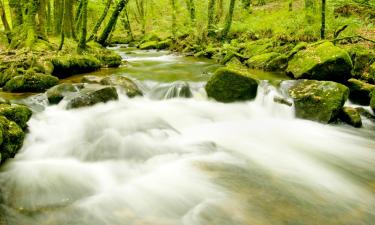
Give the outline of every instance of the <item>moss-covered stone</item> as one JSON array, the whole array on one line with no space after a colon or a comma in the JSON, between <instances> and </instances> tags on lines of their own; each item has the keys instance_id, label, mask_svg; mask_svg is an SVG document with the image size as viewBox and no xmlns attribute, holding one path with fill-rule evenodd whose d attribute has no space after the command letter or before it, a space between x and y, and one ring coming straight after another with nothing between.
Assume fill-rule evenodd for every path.
<instances>
[{"instance_id":1,"label":"moss-covered stone","mask_svg":"<svg viewBox=\"0 0 375 225\"><path fill-rule=\"evenodd\" d=\"M359 78L365 80L369 82L374 82L375 80L373 79L374 77L370 75L370 68L372 63L375 62L375 53L371 51L367 50L356 50L352 57L353 61L353 67L352 74L357 78Z\"/></svg>"},{"instance_id":2,"label":"moss-covered stone","mask_svg":"<svg viewBox=\"0 0 375 225\"><path fill-rule=\"evenodd\" d=\"M272 60L281 55L279 53L271 52L269 53L267 53L259 55L254 56L247 61L246 64L248 67L258 69L264 69L264 70L268 67L268 63Z\"/></svg>"},{"instance_id":3,"label":"moss-covered stone","mask_svg":"<svg viewBox=\"0 0 375 225\"><path fill-rule=\"evenodd\" d=\"M289 62L287 70L287 73L297 79L309 79L320 80L341 81L345 81L350 78L353 65L350 57L348 53L344 50L340 48L335 46L330 42L325 42L310 46L307 49L297 52Z\"/></svg>"},{"instance_id":4,"label":"moss-covered stone","mask_svg":"<svg viewBox=\"0 0 375 225\"><path fill-rule=\"evenodd\" d=\"M118 95L115 87L108 87L97 85L92 85L94 86L87 87L81 90L81 92L77 96L72 98L68 103L67 108L70 109L84 107L90 106L94 105L98 103L104 103L112 100L116 100L118 99Z\"/></svg>"},{"instance_id":5,"label":"moss-covered stone","mask_svg":"<svg viewBox=\"0 0 375 225\"><path fill-rule=\"evenodd\" d=\"M103 77L96 76L92 75L86 75L82 77L81 81L82 83L95 84L100 84L100 83L103 78Z\"/></svg>"},{"instance_id":6,"label":"moss-covered stone","mask_svg":"<svg viewBox=\"0 0 375 225\"><path fill-rule=\"evenodd\" d=\"M68 77L75 74L78 74L90 72L97 70L101 67L101 63L98 59L93 56L87 55L88 56L82 55L66 55L64 56L59 56L52 59L52 63L54 67L53 75L58 76L56 77L63 78Z\"/></svg>"},{"instance_id":7,"label":"moss-covered stone","mask_svg":"<svg viewBox=\"0 0 375 225\"><path fill-rule=\"evenodd\" d=\"M361 126L362 128L362 122L360 114L355 108L349 107L343 107L339 114L339 118L346 123L354 127L360 128Z\"/></svg>"},{"instance_id":8,"label":"moss-covered stone","mask_svg":"<svg viewBox=\"0 0 375 225\"><path fill-rule=\"evenodd\" d=\"M44 92L45 90L58 84L59 80L57 77L49 75L41 74L30 74L26 75L21 75L14 77L5 84L4 89L5 91L14 92Z\"/></svg>"},{"instance_id":9,"label":"moss-covered stone","mask_svg":"<svg viewBox=\"0 0 375 225\"><path fill-rule=\"evenodd\" d=\"M274 58L267 63L265 68L263 68L267 71L285 71L288 65L288 62L289 60L287 55L282 54Z\"/></svg>"},{"instance_id":10,"label":"moss-covered stone","mask_svg":"<svg viewBox=\"0 0 375 225\"><path fill-rule=\"evenodd\" d=\"M13 104L14 105L8 104L0 104L0 114L1 116L5 116L7 119L15 122L23 129L27 128L27 124L26 124L31 117L32 115L32 111L27 107L26 106Z\"/></svg>"},{"instance_id":11,"label":"moss-covered stone","mask_svg":"<svg viewBox=\"0 0 375 225\"><path fill-rule=\"evenodd\" d=\"M0 85L1 87L5 85L8 81L12 79L12 78L17 76L20 75L20 74L17 68L13 67L9 67L11 68L6 69L1 72L0 73Z\"/></svg>"},{"instance_id":12,"label":"moss-covered stone","mask_svg":"<svg viewBox=\"0 0 375 225\"><path fill-rule=\"evenodd\" d=\"M268 39L262 39L260 40L243 43L241 46L241 50L240 53L245 56L245 57L250 58L254 56L263 54L271 52L273 47L273 43L272 40Z\"/></svg>"},{"instance_id":13,"label":"moss-covered stone","mask_svg":"<svg viewBox=\"0 0 375 225\"><path fill-rule=\"evenodd\" d=\"M0 149L1 161L0 163L4 163L6 159L14 157L17 152L22 146L25 135L23 131L20 126L18 126L16 122L9 120L5 117L4 116L0 116L0 128L2 135L2 142L0 145Z\"/></svg>"},{"instance_id":14,"label":"moss-covered stone","mask_svg":"<svg viewBox=\"0 0 375 225\"><path fill-rule=\"evenodd\" d=\"M118 86L125 90L128 97L142 96L143 94L142 92L136 84L136 83L129 78L125 76L108 76L110 77L103 78L100 82L101 84L106 85Z\"/></svg>"},{"instance_id":15,"label":"moss-covered stone","mask_svg":"<svg viewBox=\"0 0 375 225\"><path fill-rule=\"evenodd\" d=\"M116 53L115 53L111 51L107 51L107 52L99 54L96 55L96 58L99 59L102 67L113 68L118 67L121 65L122 61L122 57Z\"/></svg>"},{"instance_id":16,"label":"moss-covered stone","mask_svg":"<svg viewBox=\"0 0 375 225\"><path fill-rule=\"evenodd\" d=\"M140 44L139 49L144 50L146 50L157 49L158 43L158 41L150 41Z\"/></svg>"},{"instance_id":17,"label":"moss-covered stone","mask_svg":"<svg viewBox=\"0 0 375 225\"><path fill-rule=\"evenodd\" d=\"M363 105L369 105L371 97L371 93L375 90L375 85L369 84L363 81L352 78L348 80L348 86L350 90L350 95L349 97L352 102Z\"/></svg>"},{"instance_id":18,"label":"moss-covered stone","mask_svg":"<svg viewBox=\"0 0 375 225\"><path fill-rule=\"evenodd\" d=\"M349 89L345 86L336 82L326 81L305 80L301 80L296 82L288 91L294 102L295 111L296 117L320 122L324 123L328 123L336 119L339 113L348 97L349 93Z\"/></svg>"},{"instance_id":19,"label":"moss-covered stone","mask_svg":"<svg viewBox=\"0 0 375 225\"><path fill-rule=\"evenodd\" d=\"M254 99L256 96L258 86L258 82L254 79L249 76L242 73L236 70L227 68L221 68L216 71L214 75L210 78L205 87L208 97L214 98L216 100L222 102L229 102L250 100Z\"/></svg>"},{"instance_id":20,"label":"moss-covered stone","mask_svg":"<svg viewBox=\"0 0 375 225\"><path fill-rule=\"evenodd\" d=\"M158 50L168 49L172 44L172 40L170 39L169 39L162 41L158 42L157 47Z\"/></svg>"},{"instance_id":21,"label":"moss-covered stone","mask_svg":"<svg viewBox=\"0 0 375 225\"><path fill-rule=\"evenodd\" d=\"M302 50L306 49L308 47L308 43L304 42L298 42L300 43L296 43L298 44L294 46L292 50L288 53L288 58L291 58L292 57L297 53Z\"/></svg>"},{"instance_id":22,"label":"moss-covered stone","mask_svg":"<svg viewBox=\"0 0 375 225\"><path fill-rule=\"evenodd\" d=\"M66 83L64 83L55 86L47 90L46 93L47 98L50 104L58 104L63 98L72 93L77 93L82 87L83 89L83 85L78 85Z\"/></svg>"}]
</instances>

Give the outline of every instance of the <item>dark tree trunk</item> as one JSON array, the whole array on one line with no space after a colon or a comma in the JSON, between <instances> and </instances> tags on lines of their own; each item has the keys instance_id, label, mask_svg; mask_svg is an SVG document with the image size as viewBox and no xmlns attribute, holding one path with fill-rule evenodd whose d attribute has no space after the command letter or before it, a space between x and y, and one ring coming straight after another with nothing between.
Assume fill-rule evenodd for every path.
<instances>
[{"instance_id":1,"label":"dark tree trunk","mask_svg":"<svg viewBox=\"0 0 375 225\"><path fill-rule=\"evenodd\" d=\"M322 4L321 17L322 17L321 20L321 39L325 39L325 34L326 18L326 0L322 0Z\"/></svg>"},{"instance_id":2,"label":"dark tree trunk","mask_svg":"<svg viewBox=\"0 0 375 225\"><path fill-rule=\"evenodd\" d=\"M214 26L214 22L215 6L215 2L217 1L213 0L209 0L208 7L208 18L207 31L209 36L213 34L214 34L215 29Z\"/></svg>"},{"instance_id":3,"label":"dark tree trunk","mask_svg":"<svg viewBox=\"0 0 375 225\"><path fill-rule=\"evenodd\" d=\"M13 29L22 25L23 23L22 6L22 4L20 0L9 0L10 12L11 10L12 27Z\"/></svg>"},{"instance_id":4,"label":"dark tree trunk","mask_svg":"<svg viewBox=\"0 0 375 225\"><path fill-rule=\"evenodd\" d=\"M40 6L38 12L38 36L45 40L47 40L47 10L47 0L39 0L40 2Z\"/></svg>"},{"instance_id":5,"label":"dark tree trunk","mask_svg":"<svg viewBox=\"0 0 375 225\"><path fill-rule=\"evenodd\" d=\"M65 18L67 14L66 13L66 9L67 8L63 9L62 22L61 26L61 30L60 35L61 35L60 40L60 44L58 49L59 51L62 50L64 44L65 36L65 32L64 32L66 24L65 23ZM65 5L66 1L69 1L67 0L63 0L63 4Z\"/></svg>"},{"instance_id":6,"label":"dark tree trunk","mask_svg":"<svg viewBox=\"0 0 375 225\"><path fill-rule=\"evenodd\" d=\"M78 52L80 52L86 48L86 44L87 30L87 24L88 4L88 0L81 0L83 1L82 10L82 21L81 30L81 34L78 45Z\"/></svg>"},{"instance_id":7,"label":"dark tree trunk","mask_svg":"<svg viewBox=\"0 0 375 225\"><path fill-rule=\"evenodd\" d=\"M233 18L234 11L235 5L235 0L230 0L229 12L226 18L225 25L224 30L223 28L223 33L222 38L225 39L227 37L228 33L229 33Z\"/></svg>"},{"instance_id":8,"label":"dark tree trunk","mask_svg":"<svg viewBox=\"0 0 375 225\"><path fill-rule=\"evenodd\" d=\"M194 24L196 19L196 13L194 0L186 0L186 4L189 12L191 23Z\"/></svg>"},{"instance_id":9,"label":"dark tree trunk","mask_svg":"<svg viewBox=\"0 0 375 225\"><path fill-rule=\"evenodd\" d=\"M175 0L171 0L172 12L172 24L171 29L173 38L176 38L177 31L176 16L176 4Z\"/></svg>"},{"instance_id":10,"label":"dark tree trunk","mask_svg":"<svg viewBox=\"0 0 375 225\"><path fill-rule=\"evenodd\" d=\"M103 11L101 16L97 22L88 40L89 41L94 40L95 36L96 36L99 29L107 15L111 5L112 1L113 0L107 0L107 2L104 10Z\"/></svg>"}]
</instances>

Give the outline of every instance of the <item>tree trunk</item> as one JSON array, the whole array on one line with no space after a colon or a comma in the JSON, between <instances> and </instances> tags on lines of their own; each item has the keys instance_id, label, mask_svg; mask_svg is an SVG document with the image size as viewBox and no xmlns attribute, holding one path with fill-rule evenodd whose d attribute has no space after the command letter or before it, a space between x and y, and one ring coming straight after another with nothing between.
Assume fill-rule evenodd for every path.
<instances>
[{"instance_id":1,"label":"tree trunk","mask_svg":"<svg viewBox=\"0 0 375 225\"><path fill-rule=\"evenodd\" d=\"M7 19L5 10L2 0L0 0L0 14L3 25L6 33L9 33L11 31L10 26Z\"/></svg>"},{"instance_id":2,"label":"tree trunk","mask_svg":"<svg viewBox=\"0 0 375 225\"><path fill-rule=\"evenodd\" d=\"M54 6L53 4L54 14L54 31L55 35L59 35L61 31L62 18L63 10L64 6L63 8L62 0L54 0Z\"/></svg>"},{"instance_id":3,"label":"tree trunk","mask_svg":"<svg viewBox=\"0 0 375 225\"><path fill-rule=\"evenodd\" d=\"M130 22L127 8L125 6L124 11L124 12L121 19L124 26L124 29L127 31L131 38L131 40L135 40L134 39L132 31Z\"/></svg>"},{"instance_id":4,"label":"tree trunk","mask_svg":"<svg viewBox=\"0 0 375 225\"><path fill-rule=\"evenodd\" d=\"M25 40L26 47L30 47L36 42L37 38L37 31L36 16L40 6L40 1L38 0L28 0L26 4L25 2L25 7L24 14L25 18L26 38L26 42Z\"/></svg>"},{"instance_id":5,"label":"tree trunk","mask_svg":"<svg viewBox=\"0 0 375 225\"><path fill-rule=\"evenodd\" d=\"M82 6L82 17L81 34L80 39L78 45L78 52L80 52L86 48L86 44L87 28L87 24L88 4L88 0L81 0L83 1Z\"/></svg>"},{"instance_id":6,"label":"tree trunk","mask_svg":"<svg viewBox=\"0 0 375 225\"><path fill-rule=\"evenodd\" d=\"M186 4L189 12L190 18L192 24L195 24L196 17L195 6L194 0L186 0Z\"/></svg>"},{"instance_id":7,"label":"tree trunk","mask_svg":"<svg viewBox=\"0 0 375 225\"><path fill-rule=\"evenodd\" d=\"M47 11L46 13L47 7L47 0L39 0L40 2L40 4L38 12L38 36L42 38L43 40L47 40L48 39L47 36Z\"/></svg>"},{"instance_id":8,"label":"tree trunk","mask_svg":"<svg viewBox=\"0 0 375 225\"><path fill-rule=\"evenodd\" d=\"M176 5L175 0L171 0L172 12L172 24L171 29L173 38L176 38L177 31L176 18Z\"/></svg>"},{"instance_id":9,"label":"tree trunk","mask_svg":"<svg viewBox=\"0 0 375 225\"><path fill-rule=\"evenodd\" d=\"M9 5L11 13L12 27L13 29L22 25L23 23L22 6L22 4L20 0L9 0Z\"/></svg>"},{"instance_id":10,"label":"tree trunk","mask_svg":"<svg viewBox=\"0 0 375 225\"><path fill-rule=\"evenodd\" d=\"M222 38L225 39L227 37L228 33L229 33L233 18L234 11L235 5L235 0L230 0L229 12L226 18L225 25L223 31L223 33Z\"/></svg>"},{"instance_id":11,"label":"tree trunk","mask_svg":"<svg viewBox=\"0 0 375 225\"><path fill-rule=\"evenodd\" d=\"M326 0L322 0L321 18L321 39L325 39L325 34L326 18Z\"/></svg>"},{"instance_id":12,"label":"tree trunk","mask_svg":"<svg viewBox=\"0 0 375 225\"><path fill-rule=\"evenodd\" d=\"M47 0L47 34L50 34L52 31L52 14L51 16L52 12L51 1L49 0Z\"/></svg>"},{"instance_id":13,"label":"tree trunk","mask_svg":"<svg viewBox=\"0 0 375 225\"><path fill-rule=\"evenodd\" d=\"M214 27L214 17L215 7L214 9L215 3L217 1L213 0L209 0L208 7L208 18L207 31L209 36L213 35L215 30Z\"/></svg>"},{"instance_id":14,"label":"tree trunk","mask_svg":"<svg viewBox=\"0 0 375 225\"><path fill-rule=\"evenodd\" d=\"M218 0L217 3L217 10L215 23L219 23L223 15L223 0Z\"/></svg>"},{"instance_id":15,"label":"tree trunk","mask_svg":"<svg viewBox=\"0 0 375 225\"><path fill-rule=\"evenodd\" d=\"M74 5L73 0L63 0L64 10L63 8L62 24L65 26L63 27L65 28L61 29L64 33L65 37L71 38L72 37L73 37L74 30L73 17L73 7Z\"/></svg>"},{"instance_id":16,"label":"tree trunk","mask_svg":"<svg viewBox=\"0 0 375 225\"><path fill-rule=\"evenodd\" d=\"M88 40L89 41L94 40L95 36L96 36L99 29L101 25L106 17L106 15L107 15L111 5L112 1L113 0L107 0L107 2L104 10L103 11L101 16L97 22Z\"/></svg>"},{"instance_id":17,"label":"tree trunk","mask_svg":"<svg viewBox=\"0 0 375 225\"><path fill-rule=\"evenodd\" d=\"M64 44L65 36L65 31L64 33L65 28L66 24L65 26L65 20L66 22L65 18L67 14L66 13L66 9L67 8L63 9L62 21L61 28L60 40L60 44L58 49L59 51L62 50ZM70 0L63 0L63 2L64 6L66 2Z\"/></svg>"},{"instance_id":18,"label":"tree trunk","mask_svg":"<svg viewBox=\"0 0 375 225\"><path fill-rule=\"evenodd\" d=\"M128 0L120 0L116 6L114 10L108 23L104 29L98 40L98 43L102 45L105 45L108 38L121 12L124 8L128 2Z\"/></svg>"}]
</instances>

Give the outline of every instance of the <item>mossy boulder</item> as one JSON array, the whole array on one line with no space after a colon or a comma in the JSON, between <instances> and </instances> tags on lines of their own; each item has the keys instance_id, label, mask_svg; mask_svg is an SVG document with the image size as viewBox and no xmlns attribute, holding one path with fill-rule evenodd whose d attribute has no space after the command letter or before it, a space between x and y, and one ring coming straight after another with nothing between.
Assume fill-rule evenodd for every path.
<instances>
[{"instance_id":1,"label":"mossy boulder","mask_svg":"<svg viewBox=\"0 0 375 225\"><path fill-rule=\"evenodd\" d=\"M296 117L309 120L316 121L323 123L328 123L334 121L337 117L349 95L349 89L345 86L336 82L328 81L302 80L297 82L288 90L289 96L293 99L294 103Z\"/></svg>"},{"instance_id":2,"label":"mossy boulder","mask_svg":"<svg viewBox=\"0 0 375 225\"><path fill-rule=\"evenodd\" d=\"M91 75L86 75L82 77L81 81L82 83L95 84L100 84L100 81L104 78L102 77Z\"/></svg>"},{"instance_id":3,"label":"mossy boulder","mask_svg":"<svg viewBox=\"0 0 375 225\"><path fill-rule=\"evenodd\" d=\"M263 54L271 52L273 47L273 43L272 40L268 39L262 39L260 40L248 42L241 44L240 49L240 53L244 56L248 58L250 58L254 56Z\"/></svg>"},{"instance_id":4,"label":"mossy boulder","mask_svg":"<svg viewBox=\"0 0 375 225\"><path fill-rule=\"evenodd\" d=\"M323 43L312 45L307 48L307 49L300 51L294 55L292 59L288 62L287 73L297 79L304 79L323 80L336 81L340 82L345 81L350 78L353 65L350 57L348 53L344 50L334 45L330 42L323 42Z\"/></svg>"},{"instance_id":5,"label":"mossy boulder","mask_svg":"<svg viewBox=\"0 0 375 225\"><path fill-rule=\"evenodd\" d=\"M160 85L154 88L150 91L150 96L154 99L162 99L181 98L191 98L193 95L192 91L191 91L189 83L181 81L177 81L172 83Z\"/></svg>"},{"instance_id":6,"label":"mossy boulder","mask_svg":"<svg viewBox=\"0 0 375 225\"><path fill-rule=\"evenodd\" d=\"M13 158L17 152L22 146L25 135L24 131L22 129L16 122L9 120L4 116L0 116L0 132L1 136L0 151L0 157L1 155L0 163L2 163L9 158Z\"/></svg>"},{"instance_id":7,"label":"mossy boulder","mask_svg":"<svg viewBox=\"0 0 375 225\"><path fill-rule=\"evenodd\" d=\"M97 85L93 85L86 87L79 92L79 94L69 100L67 107L69 109L85 107L94 105L100 103L105 103L109 101L116 100L118 100L118 94L116 90L116 88Z\"/></svg>"},{"instance_id":8,"label":"mossy boulder","mask_svg":"<svg viewBox=\"0 0 375 225\"><path fill-rule=\"evenodd\" d=\"M268 69L268 65L271 61L281 55L279 53L271 52L269 53L262 54L260 55L254 56L247 61L246 64L249 68L261 69L266 70Z\"/></svg>"},{"instance_id":9,"label":"mossy boulder","mask_svg":"<svg viewBox=\"0 0 375 225\"><path fill-rule=\"evenodd\" d=\"M139 88L136 83L129 78L125 76L111 76L103 78L100 82L101 84L106 85L117 86L125 90L128 97L142 96L143 94L141 90Z\"/></svg>"},{"instance_id":10,"label":"mossy boulder","mask_svg":"<svg viewBox=\"0 0 375 225\"><path fill-rule=\"evenodd\" d=\"M43 92L49 88L54 86L58 84L59 80L57 77L49 75L41 74L29 74L27 75L21 75L14 77L7 82L4 87L4 91L13 92Z\"/></svg>"},{"instance_id":11,"label":"mossy boulder","mask_svg":"<svg viewBox=\"0 0 375 225\"><path fill-rule=\"evenodd\" d=\"M55 86L51 88L46 91L46 95L49 103L52 104L58 104L63 98L67 96L72 95L72 93L78 93L79 90L83 88L83 85L77 84L64 83Z\"/></svg>"},{"instance_id":12,"label":"mossy boulder","mask_svg":"<svg viewBox=\"0 0 375 225\"><path fill-rule=\"evenodd\" d=\"M222 102L229 102L250 100L254 99L256 96L258 85L257 80L251 77L236 70L228 68L219 68L210 78L205 87L208 97L214 98L216 100Z\"/></svg>"},{"instance_id":13,"label":"mossy boulder","mask_svg":"<svg viewBox=\"0 0 375 225\"><path fill-rule=\"evenodd\" d=\"M375 90L375 85L367 83L363 81L352 78L348 80L348 86L350 90L350 95L349 97L351 101L357 104L365 105L369 105L371 97L371 93Z\"/></svg>"},{"instance_id":14,"label":"mossy boulder","mask_svg":"<svg viewBox=\"0 0 375 225\"><path fill-rule=\"evenodd\" d=\"M31 117L32 115L32 111L27 107L23 105L10 104L0 103L0 116L4 116L5 117L9 120L16 122L23 130L27 127L27 123Z\"/></svg>"},{"instance_id":15,"label":"mossy boulder","mask_svg":"<svg viewBox=\"0 0 375 225\"><path fill-rule=\"evenodd\" d=\"M293 48L288 54L288 58L291 58L292 57L297 53L302 50L306 49L308 47L308 43L304 42L300 42L296 44Z\"/></svg>"},{"instance_id":16,"label":"mossy boulder","mask_svg":"<svg viewBox=\"0 0 375 225\"><path fill-rule=\"evenodd\" d=\"M371 75L371 69L372 65L375 61L375 53L371 51L362 49L360 50L357 49L353 54L352 56L353 64L353 68L352 73L354 77L359 78L365 80L369 82L375 82L374 77L375 79L375 77Z\"/></svg>"},{"instance_id":17,"label":"mossy boulder","mask_svg":"<svg viewBox=\"0 0 375 225\"><path fill-rule=\"evenodd\" d=\"M122 61L122 57L116 53L115 53L111 51L107 51L103 53L101 53L96 55L96 58L99 59L100 62L102 67L113 68L118 67L121 65Z\"/></svg>"},{"instance_id":18,"label":"mossy boulder","mask_svg":"<svg viewBox=\"0 0 375 225\"><path fill-rule=\"evenodd\" d=\"M362 122L360 113L354 108L350 107L343 107L339 114L339 118L344 122L354 127L358 128L362 127Z\"/></svg>"},{"instance_id":19,"label":"mossy boulder","mask_svg":"<svg viewBox=\"0 0 375 225\"><path fill-rule=\"evenodd\" d=\"M157 49L158 43L158 41L150 41L140 44L139 49L144 50L146 50Z\"/></svg>"},{"instance_id":20,"label":"mossy boulder","mask_svg":"<svg viewBox=\"0 0 375 225\"><path fill-rule=\"evenodd\" d=\"M18 69L13 67L11 67L9 68L4 70L0 72L0 86L4 86L8 81L17 76L22 75Z\"/></svg>"},{"instance_id":21,"label":"mossy boulder","mask_svg":"<svg viewBox=\"0 0 375 225\"><path fill-rule=\"evenodd\" d=\"M168 49L172 44L173 43L171 39L166 39L166 40L158 42L157 47L158 50Z\"/></svg>"},{"instance_id":22,"label":"mossy boulder","mask_svg":"<svg viewBox=\"0 0 375 225\"><path fill-rule=\"evenodd\" d=\"M96 57L89 55L66 55L64 56L59 56L52 59L52 63L54 67L53 75L58 76L56 77L63 78L68 77L72 75L91 72L97 70L101 67L101 63Z\"/></svg>"}]
</instances>

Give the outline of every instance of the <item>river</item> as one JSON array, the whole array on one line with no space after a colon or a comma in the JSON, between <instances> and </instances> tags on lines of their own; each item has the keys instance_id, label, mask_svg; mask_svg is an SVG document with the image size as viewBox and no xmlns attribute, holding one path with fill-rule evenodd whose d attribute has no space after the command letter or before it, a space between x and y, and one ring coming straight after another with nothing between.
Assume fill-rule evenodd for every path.
<instances>
[{"instance_id":1,"label":"river","mask_svg":"<svg viewBox=\"0 0 375 225\"><path fill-rule=\"evenodd\" d=\"M56 106L49 106L34 115L29 122L29 131L23 147L16 157L3 166L0 175L0 225L254 225L273 225L277 224L300 225L328 224L333 225L372 225L375 220L375 127L370 121L364 120L364 128L357 129L344 125L325 125L294 118L293 108L273 102L273 96L278 95L278 89L267 82L263 82L254 101L224 104L207 99L204 90L204 82L218 66L212 61L174 55L167 52L148 52L116 47L127 63L119 69L106 69L90 74L100 76L113 74L126 75L135 79L145 92L145 96L130 99L123 93L118 101L75 110L64 110L64 101ZM193 93L193 98L154 99L151 91L160 84L181 80L189 83ZM265 76L272 81L286 79L280 75L257 72L258 77ZM81 76L75 76L65 82L74 82Z\"/></svg>"}]
</instances>

